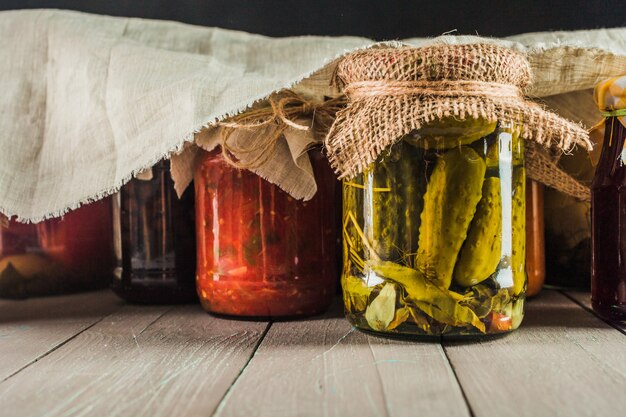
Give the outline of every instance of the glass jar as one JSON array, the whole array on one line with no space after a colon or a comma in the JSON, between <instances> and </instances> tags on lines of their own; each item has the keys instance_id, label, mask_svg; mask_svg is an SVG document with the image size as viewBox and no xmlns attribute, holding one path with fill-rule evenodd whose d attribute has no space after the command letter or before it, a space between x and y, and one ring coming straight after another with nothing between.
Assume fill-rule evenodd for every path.
<instances>
[{"instance_id":1,"label":"glass jar","mask_svg":"<svg viewBox=\"0 0 626 417\"><path fill-rule=\"evenodd\" d=\"M76 292L103 288L110 279L114 266L111 209L109 198L83 206L59 218L47 220L36 224L26 224L10 221L7 227L0 226L0 297L15 298Z\"/></svg>"},{"instance_id":2,"label":"glass jar","mask_svg":"<svg viewBox=\"0 0 626 417\"><path fill-rule=\"evenodd\" d=\"M544 188L543 184L533 180L528 179L526 185L527 189L526 194L526 269L528 278L527 295L529 297L536 295L541 291L545 280L546 273L545 256L544 223L544 217L543 194Z\"/></svg>"},{"instance_id":3,"label":"glass jar","mask_svg":"<svg viewBox=\"0 0 626 417\"><path fill-rule=\"evenodd\" d=\"M591 257L592 250L591 237L591 202L580 200L548 187L544 187L544 229L545 261L546 271L545 284L555 288L590 292L592 262ZM565 157L560 159L558 166L582 184L591 184L595 173L595 167L592 163L587 149L583 147L578 147Z\"/></svg>"},{"instance_id":4,"label":"glass jar","mask_svg":"<svg viewBox=\"0 0 626 417\"><path fill-rule=\"evenodd\" d=\"M338 285L336 254L338 230L336 219L336 178L319 149L312 149L309 154L319 189L311 201L298 201L274 185L247 170L238 170L226 164L219 151L204 152L195 174L197 234L197 288L201 303L206 311L221 314L254 317L283 317L313 315L325 311L335 295Z\"/></svg>"},{"instance_id":5,"label":"glass jar","mask_svg":"<svg viewBox=\"0 0 626 417\"><path fill-rule=\"evenodd\" d=\"M626 129L615 117L609 117L606 122L604 142L600 159L592 185L591 192L592 246L592 270L591 293L593 309L606 320L626 320L626 263L624 259L626 248L626 157L625 149Z\"/></svg>"},{"instance_id":6,"label":"glass jar","mask_svg":"<svg viewBox=\"0 0 626 417\"><path fill-rule=\"evenodd\" d=\"M188 187L179 200L176 195L171 177L169 161L162 161L145 173L132 180L121 189L114 202L114 235L117 265L111 287L122 298L128 301L137 303L164 304L190 302L197 300L195 289L195 242L194 197L193 186Z\"/></svg>"},{"instance_id":7,"label":"glass jar","mask_svg":"<svg viewBox=\"0 0 626 417\"><path fill-rule=\"evenodd\" d=\"M343 183L343 217L344 259L342 285L347 319L358 328L369 331L417 336L459 336L503 333L517 328L522 320L526 285L525 262L525 173L523 165L523 144L517 127L471 119L464 121L445 119L436 121L405 137L381 153L377 160L356 177Z\"/></svg>"}]
</instances>

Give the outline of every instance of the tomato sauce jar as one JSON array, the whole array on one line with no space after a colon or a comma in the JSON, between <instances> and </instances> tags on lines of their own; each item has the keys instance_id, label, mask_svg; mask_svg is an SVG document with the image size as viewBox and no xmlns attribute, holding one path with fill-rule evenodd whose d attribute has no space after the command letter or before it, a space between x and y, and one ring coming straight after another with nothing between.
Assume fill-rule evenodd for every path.
<instances>
[{"instance_id":1,"label":"tomato sauce jar","mask_svg":"<svg viewBox=\"0 0 626 417\"><path fill-rule=\"evenodd\" d=\"M338 286L337 253L338 241L336 208L338 188L334 174L319 149L314 149L309 152L319 190L310 201L298 201L285 192L250 171L236 169L226 163L219 151L204 152L195 173L197 249L197 290L204 309L212 313L251 317L284 317L314 315L325 311L335 295Z\"/></svg>"}]
</instances>

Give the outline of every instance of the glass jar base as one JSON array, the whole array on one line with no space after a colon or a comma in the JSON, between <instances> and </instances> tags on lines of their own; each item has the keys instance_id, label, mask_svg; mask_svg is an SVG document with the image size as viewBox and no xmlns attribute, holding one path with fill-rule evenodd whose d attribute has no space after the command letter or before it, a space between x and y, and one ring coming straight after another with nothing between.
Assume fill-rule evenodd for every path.
<instances>
[{"instance_id":1,"label":"glass jar base","mask_svg":"<svg viewBox=\"0 0 626 417\"><path fill-rule=\"evenodd\" d=\"M207 285L198 285L198 292L202 306L207 312L220 315L254 318L292 318L312 316L324 313L332 302L334 291L334 286L326 288L320 285L299 285L291 283L272 282L214 281Z\"/></svg>"},{"instance_id":2,"label":"glass jar base","mask_svg":"<svg viewBox=\"0 0 626 417\"><path fill-rule=\"evenodd\" d=\"M502 330L483 333L477 330L470 330L466 328L461 328L449 326L445 326L439 331L434 331L428 332L418 326L413 324L405 323L392 330L386 331L379 331L371 328L363 318L353 314L347 313L346 318L352 325L355 328L365 333L379 337L430 342L449 341L473 341L486 340L498 338L505 336L516 330L517 328L511 328L507 330Z\"/></svg>"},{"instance_id":3,"label":"glass jar base","mask_svg":"<svg viewBox=\"0 0 626 417\"><path fill-rule=\"evenodd\" d=\"M181 285L180 283L170 280L166 281L155 278L151 278L143 276L139 279L132 277L129 279L114 279L111 283L110 288L121 298L130 303L143 304L180 304L197 302L198 298L195 287L192 282L190 285Z\"/></svg>"},{"instance_id":4,"label":"glass jar base","mask_svg":"<svg viewBox=\"0 0 626 417\"><path fill-rule=\"evenodd\" d=\"M592 299L592 306L594 311L604 319L610 321L626 321L626 305L617 305L609 303L605 303Z\"/></svg>"}]
</instances>

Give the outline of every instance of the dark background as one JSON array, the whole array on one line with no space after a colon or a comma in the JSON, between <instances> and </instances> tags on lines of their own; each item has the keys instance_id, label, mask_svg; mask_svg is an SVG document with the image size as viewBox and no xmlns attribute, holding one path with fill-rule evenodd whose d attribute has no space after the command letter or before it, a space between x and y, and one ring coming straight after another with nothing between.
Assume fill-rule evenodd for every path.
<instances>
[{"instance_id":1,"label":"dark background","mask_svg":"<svg viewBox=\"0 0 626 417\"><path fill-rule=\"evenodd\" d=\"M626 25L626 0L620 0L555 0L551 1L493 0L326 0L258 0L254 1L218 0L0 0L0 10L28 8L54 8L71 9L100 14L174 20L195 24L241 30L273 36L312 35L348 35L361 36L382 40L434 36L456 29L458 34L477 34L485 36L502 36L535 31L589 29L604 27L620 27Z\"/></svg>"}]
</instances>

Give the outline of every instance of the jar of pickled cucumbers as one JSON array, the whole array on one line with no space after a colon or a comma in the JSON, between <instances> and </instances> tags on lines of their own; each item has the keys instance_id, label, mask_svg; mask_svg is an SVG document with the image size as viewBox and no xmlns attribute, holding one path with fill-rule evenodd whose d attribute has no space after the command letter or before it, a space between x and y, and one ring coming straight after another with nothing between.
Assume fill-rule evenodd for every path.
<instances>
[{"instance_id":1,"label":"jar of pickled cucumbers","mask_svg":"<svg viewBox=\"0 0 626 417\"><path fill-rule=\"evenodd\" d=\"M511 124L475 119L463 120L443 119L432 123L405 137L387 149L359 175L343 182L343 214L344 260L342 282L347 317L354 326L366 330L416 335L467 335L505 332L517 328L522 320L525 288L525 179L522 141L519 137L519 127Z\"/></svg>"},{"instance_id":2,"label":"jar of pickled cucumbers","mask_svg":"<svg viewBox=\"0 0 626 417\"><path fill-rule=\"evenodd\" d=\"M325 139L325 145L331 164L343 180L343 264L342 285L347 318L358 328L375 332L426 337L439 336L461 337L504 333L517 328L522 322L526 288L525 251L525 192L526 182L525 151L540 145L567 152L577 145L589 149L591 145L586 130L524 98L531 79L531 65L522 53L496 45L435 43L426 47L376 48L354 52L341 59L334 74L334 84L342 88L347 98L346 107L339 112Z\"/></svg>"}]
</instances>

